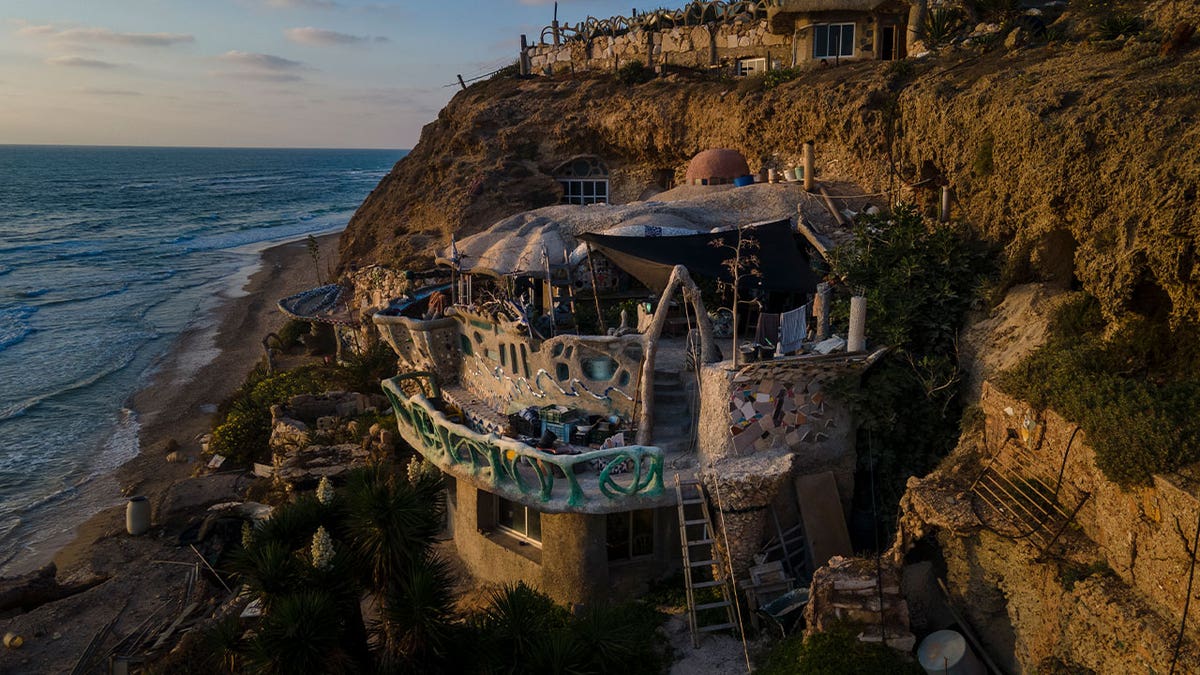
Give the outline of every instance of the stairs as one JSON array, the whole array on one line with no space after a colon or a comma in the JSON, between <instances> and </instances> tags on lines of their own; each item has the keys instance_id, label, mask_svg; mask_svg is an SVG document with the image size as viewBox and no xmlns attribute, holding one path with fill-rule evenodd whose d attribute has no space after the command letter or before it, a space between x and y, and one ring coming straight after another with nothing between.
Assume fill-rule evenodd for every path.
<instances>
[{"instance_id":1,"label":"stairs","mask_svg":"<svg viewBox=\"0 0 1200 675\"><path fill-rule=\"evenodd\" d=\"M732 629L740 629L733 604L732 590L715 550L715 532L709 512L707 498L702 482L694 479L682 479L676 474L676 492L684 570L689 626L694 647L699 647L699 634Z\"/></svg>"},{"instance_id":2,"label":"stairs","mask_svg":"<svg viewBox=\"0 0 1200 675\"><path fill-rule=\"evenodd\" d=\"M654 425L652 429L652 443L666 452L685 452L691 449L694 412L679 371L655 370L654 394L655 405L654 416Z\"/></svg>"},{"instance_id":3,"label":"stairs","mask_svg":"<svg viewBox=\"0 0 1200 675\"><path fill-rule=\"evenodd\" d=\"M572 334L578 332L575 317L574 281L567 254L564 250L564 264L547 264L546 297L546 313L553 318L553 334L567 333Z\"/></svg>"}]
</instances>

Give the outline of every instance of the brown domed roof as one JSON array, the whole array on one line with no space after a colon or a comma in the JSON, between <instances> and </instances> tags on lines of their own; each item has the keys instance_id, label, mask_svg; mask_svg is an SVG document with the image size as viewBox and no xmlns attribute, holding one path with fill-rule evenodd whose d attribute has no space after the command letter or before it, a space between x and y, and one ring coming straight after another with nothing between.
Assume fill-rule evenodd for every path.
<instances>
[{"instance_id":1,"label":"brown domed roof","mask_svg":"<svg viewBox=\"0 0 1200 675\"><path fill-rule=\"evenodd\" d=\"M747 162L740 152L730 149L709 149L701 152L694 156L690 162L686 174L686 183L693 184L697 178L706 180L717 179L728 181L750 173Z\"/></svg>"}]
</instances>

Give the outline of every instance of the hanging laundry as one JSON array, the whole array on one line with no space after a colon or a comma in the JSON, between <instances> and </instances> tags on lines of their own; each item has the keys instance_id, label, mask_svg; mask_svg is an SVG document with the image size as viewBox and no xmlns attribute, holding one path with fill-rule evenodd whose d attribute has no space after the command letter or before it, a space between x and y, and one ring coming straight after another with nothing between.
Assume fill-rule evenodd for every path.
<instances>
[{"instance_id":1,"label":"hanging laundry","mask_svg":"<svg viewBox=\"0 0 1200 675\"><path fill-rule=\"evenodd\" d=\"M807 306L804 305L796 309L783 313L780 317L780 353L789 354L800 350L807 331Z\"/></svg>"}]
</instances>

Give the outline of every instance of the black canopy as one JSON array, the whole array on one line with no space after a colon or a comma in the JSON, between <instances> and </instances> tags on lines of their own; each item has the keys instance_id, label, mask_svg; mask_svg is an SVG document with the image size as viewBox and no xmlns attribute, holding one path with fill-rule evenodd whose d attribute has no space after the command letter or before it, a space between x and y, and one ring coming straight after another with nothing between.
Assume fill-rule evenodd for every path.
<instances>
[{"instance_id":1,"label":"black canopy","mask_svg":"<svg viewBox=\"0 0 1200 675\"><path fill-rule=\"evenodd\" d=\"M604 253L614 263L656 291L664 290L673 265L683 265L692 273L731 282L732 278L724 262L733 258L738 239L738 230L728 230L720 232L681 236L648 237L614 236L592 233L581 234L577 237ZM817 282L808 257L798 246L789 220L785 220L749 225L742 228L742 256L755 256L758 263L742 268L758 270L758 277L742 272L741 287L761 287L765 290L806 293L814 293Z\"/></svg>"}]
</instances>

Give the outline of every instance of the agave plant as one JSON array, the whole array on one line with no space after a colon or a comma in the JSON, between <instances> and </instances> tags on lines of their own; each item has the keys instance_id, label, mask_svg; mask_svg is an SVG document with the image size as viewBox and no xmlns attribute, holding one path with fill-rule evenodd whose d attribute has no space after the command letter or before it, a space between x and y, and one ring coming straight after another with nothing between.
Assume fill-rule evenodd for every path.
<instances>
[{"instance_id":1,"label":"agave plant","mask_svg":"<svg viewBox=\"0 0 1200 675\"><path fill-rule=\"evenodd\" d=\"M957 10L940 8L931 10L925 14L921 27L922 39L929 48L935 49L949 42L961 26L961 17Z\"/></svg>"}]
</instances>

